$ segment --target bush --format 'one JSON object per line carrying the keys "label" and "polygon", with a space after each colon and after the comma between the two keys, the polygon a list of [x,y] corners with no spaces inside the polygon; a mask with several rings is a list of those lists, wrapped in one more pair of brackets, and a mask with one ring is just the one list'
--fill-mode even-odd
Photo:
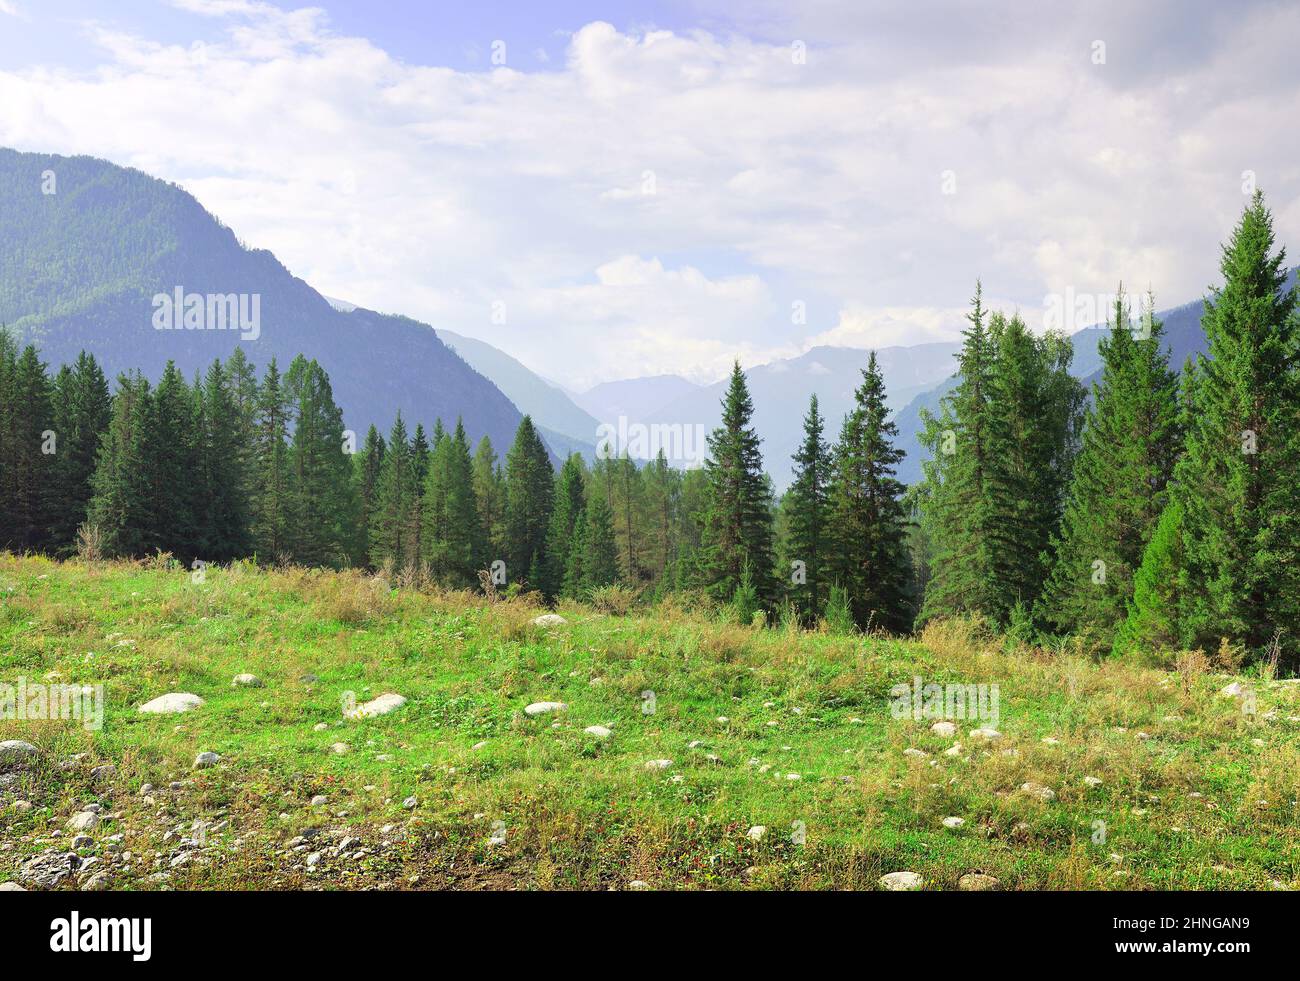
{"label": "bush", "polygon": [[634,605],[637,599],[637,593],[633,590],[617,584],[592,589],[590,595],[590,604],[599,612],[610,615],[619,616],[626,616]]}

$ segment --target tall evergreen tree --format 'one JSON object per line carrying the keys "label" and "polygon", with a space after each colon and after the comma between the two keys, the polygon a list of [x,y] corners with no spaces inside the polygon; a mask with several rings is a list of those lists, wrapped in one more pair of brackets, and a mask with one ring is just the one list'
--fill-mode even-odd
{"label": "tall evergreen tree", "polygon": [[829,446],[824,438],[824,420],[820,414],[818,400],[814,393],[804,420],[804,437],[799,449],[794,455],[795,470],[792,483],[782,502],[782,510],[786,517],[786,537],[785,544],[787,568],[793,563],[802,563],[803,583],[791,580],[790,596],[805,623],[812,620],[823,612],[832,574],[828,552],[830,519],[828,493],[832,478],[832,459]]}
{"label": "tall evergreen tree", "polygon": [[107,382],[101,369],[93,356],[81,351],[73,367],[60,369],[54,387],[54,428],[58,438],[52,481],[49,539],[52,548],[66,555],[75,549],[78,530],[86,520],[93,491],[92,482],[101,438],[107,429],[111,410],[111,399]]}
{"label": "tall evergreen tree", "polygon": [[276,361],[273,357],[257,392],[254,445],[252,455],[257,476],[252,503],[252,538],[255,549],[265,560],[278,561],[292,557],[294,528],[296,524],[290,485],[288,434],[292,411]]}
{"label": "tall evergreen tree", "polygon": [[93,493],[87,520],[99,530],[105,554],[113,556],[137,556],[145,553],[145,540],[150,517],[146,509],[146,478],[143,454],[144,432],[149,413],[150,390],[148,382],[138,372],[131,375],[120,375],[112,402],[109,426],[101,442],[92,483]]}
{"label": "tall evergreen tree", "polygon": [[53,428],[55,423],[51,384],[34,346],[29,345],[11,362],[4,385],[7,392],[7,432],[0,433],[6,440],[3,476],[9,523],[0,534],[15,551],[39,550],[46,547],[53,504],[51,483],[58,446],[58,435]]}
{"label": "tall evergreen tree", "polygon": [[375,425],[370,424],[361,452],[353,457],[353,479],[359,510],[359,526],[357,530],[357,545],[361,562],[369,562],[371,545],[370,529],[378,498],[378,482],[384,456],[385,444]]}
{"label": "tall evergreen tree", "polygon": [[746,566],[760,601],[769,608],[776,602],[778,590],[774,574],[772,505],[769,486],[764,479],[759,437],[752,425],[753,406],[744,374],[736,361],[723,402],[722,424],[708,436],[709,458],[705,465],[708,481],[708,502],[698,571],[705,589],[719,602],[730,602],[741,584]]}
{"label": "tall evergreen tree", "polygon": [[918,495],[924,539],[932,548],[920,619],[924,620],[967,612],[991,611],[995,608],[989,486],[991,462],[990,394],[995,345],[986,326],[981,284],[977,283],[958,361],[958,386],[944,399],[938,418],[923,412],[924,430],[920,440],[932,456],[924,465],[924,491]]}
{"label": "tall evergreen tree", "polygon": [[1073,468],[1073,477],[1059,538],[1053,542],[1054,566],[1039,602],[1039,618],[1060,633],[1085,633],[1109,650],[1133,589],[1133,578],[1164,507],[1166,487],[1181,447],[1177,375],[1169,369],[1162,328],[1150,300],[1136,337],[1121,287],[1116,299],[1110,335],[1098,345],[1103,364],[1101,382],[1094,386],[1094,401],[1085,418],[1081,450]]}
{"label": "tall evergreen tree", "polygon": [[544,578],[546,539],[554,498],[554,473],[548,453],[529,416],[525,415],[518,428],[514,442],[507,456],[506,471],[506,506],[505,513],[506,545],[509,550],[508,571],[512,582],[523,578],[531,588],[540,588]]}
{"label": "tall evergreen tree", "polygon": [[486,536],[482,529],[473,487],[473,466],[463,425],[459,419],[453,435],[438,434],[426,477],[423,499],[423,554],[433,575],[440,583],[455,588],[471,588],[477,585],[477,572],[486,566]]}
{"label": "tall evergreen tree", "polygon": [[399,412],[390,431],[378,481],[377,502],[370,529],[371,547],[370,561],[377,567],[389,562],[400,571],[420,558],[411,549],[409,514],[415,493],[412,451],[405,424]]}
{"label": "tall evergreen tree", "polygon": [[499,463],[490,439],[484,435],[477,446],[473,460],[473,483],[480,521],[483,528],[490,557],[489,562],[494,559],[503,559],[509,554],[506,546],[505,533],[506,490],[504,472]]}
{"label": "tall evergreen tree", "polygon": [[[1193,406],[1185,453],[1176,467],[1170,499],[1182,509],[1180,591],[1178,609],[1147,608],[1156,618],[1174,622],[1181,646],[1212,648],[1223,638],[1259,653],[1278,636],[1287,661],[1294,662],[1300,652],[1300,460],[1300,321],[1295,290],[1281,291],[1286,278],[1284,249],[1275,250],[1272,217],[1257,191],[1223,250],[1221,265],[1224,284],[1206,303],[1202,323],[1208,342],[1208,356],[1197,365]],[[1125,631],[1130,640],[1142,631]]]}
{"label": "tall evergreen tree", "polygon": [[286,390],[294,407],[295,424],[288,460],[291,511],[298,524],[293,536],[295,560],[305,564],[339,566],[348,561],[354,542],[358,509],[350,479],[351,464],[344,446],[344,430],[341,411],[334,401],[328,376],[316,361],[296,357],[285,377]]}
{"label": "tall evergreen tree", "polygon": [[834,579],[846,589],[854,619],[859,626],[878,625],[895,632],[909,628],[913,615],[909,599],[910,570],[906,538],[907,521],[902,498],[905,487],[894,475],[904,453],[892,444],[898,429],[889,419],[883,379],[873,350],[834,450],[834,473],[829,493],[831,540],[830,564]]}
{"label": "tall evergreen tree", "polygon": [[548,528],[544,577],[540,585],[543,593],[550,600],[563,593],[577,522],[585,509],[586,499],[585,485],[586,475],[582,457],[575,453],[567,458],[556,480],[556,494]]}

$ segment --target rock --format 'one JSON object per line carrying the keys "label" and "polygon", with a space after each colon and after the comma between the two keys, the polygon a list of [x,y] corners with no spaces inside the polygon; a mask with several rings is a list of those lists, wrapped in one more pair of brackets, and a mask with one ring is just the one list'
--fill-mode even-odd
{"label": "rock", "polygon": [[592,725],[584,729],[584,732],[598,739],[603,740],[608,739],[612,734],[612,730],[603,726],[597,725]]}
{"label": "rock", "polygon": [[350,752],[350,747],[347,743],[337,742],[330,747],[332,752],[337,755],[344,755]]}
{"label": "rock", "polygon": [[326,805],[329,801],[325,795],[315,795],[312,799],[310,803],[312,807],[317,807]]}
{"label": "rock", "polygon": [[920,889],[924,882],[922,876],[916,873],[908,871],[898,871],[889,873],[881,877],[878,881],[879,886],[886,891],[911,891]]}
{"label": "rock", "polygon": [[956,743],[945,751],[943,755],[951,757],[956,757],[960,755],[962,751],[962,744]]}
{"label": "rock", "polygon": [[1044,802],[1050,802],[1056,799],[1056,793],[1051,789],[1041,784],[1033,782],[1026,782],[1019,787],[1020,792]]}
{"label": "rock", "polygon": [[1043,745],[1054,746],[1060,745],[1060,741],[1058,739],[1048,736],[1050,737],[1044,737],[1040,740]]}
{"label": "rock", "polygon": [[802,779],[800,774],[796,773],[787,773],[784,778],[788,781],[798,781]]}
{"label": "rock", "polygon": [[9,892],[26,891],[22,886],[12,881],[8,881],[0,883],[0,892]]}
{"label": "rock", "polygon": [[313,852],[308,855],[306,859],[306,864],[309,868],[317,866],[320,862],[322,858],[322,854],[319,852]]}
{"label": "rock", "polygon": [[725,716],[718,716],[716,720],[719,724],[727,725],[730,721],[729,717]]}
{"label": "rock", "polygon": [[72,839],[71,846],[73,850],[79,850],[93,846],[94,841],[90,836],[82,834],[83,835],[77,835]]}
{"label": "rock", "polygon": [[972,739],[979,741],[992,741],[1002,738],[1002,734],[995,729],[987,727],[983,727],[971,731],[969,734]]}
{"label": "rock", "polygon": [[416,797],[410,796],[405,799],[402,804],[402,807],[407,810],[412,810],[418,806],[418,801]]}
{"label": "rock", "polygon": [[75,815],[67,822],[67,826],[70,830],[78,832],[92,830],[99,825],[100,819],[97,813],[90,811],[82,811]]}
{"label": "rock", "polygon": [[532,703],[526,706],[524,710],[525,714],[531,717],[567,710],[567,703],[553,701],[544,701]]}
{"label": "rock", "polygon": [[393,693],[385,693],[370,701],[358,706],[345,714],[348,719],[359,719],[385,715],[394,711],[405,705],[407,701],[403,696]]}
{"label": "rock", "polygon": [[328,723],[322,722],[317,724],[313,727],[313,731],[319,732],[323,731],[327,731],[329,727]]}
{"label": "rock", "polygon": [[305,684],[314,684],[320,679],[313,673],[308,672],[301,676],[300,681]]}
{"label": "rock", "polygon": [[999,880],[992,876],[980,873],[968,873],[961,876],[958,881],[958,888],[962,891],[996,891],[999,887]]}
{"label": "rock", "polygon": [[1104,782],[1099,778],[1092,776],[1083,776],[1082,781],[1086,786],[1093,787],[1101,785]]}
{"label": "rock", "polygon": [[220,761],[221,757],[214,752],[207,751],[202,752],[197,755],[193,764],[194,768],[205,768],[213,766]]}
{"label": "rock", "polygon": [[959,829],[964,826],[965,821],[962,817],[950,816],[942,819],[943,826],[950,829]]}
{"label": "rock", "polygon": [[563,617],[557,614],[549,613],[538,616],[531,621],[534,626],[544,627],[543,628],[562,625],[568,623]]}
{"label": "rock", "polygon": [[646,762],[645,769],[650,770],[663,770],[672,766],[673,761],[670,759],[654,759]]}
{"label": "rock", "polygon": [[43,888],[54,888],[80,868],[82,859],[74,852],[61,852],[49,851],[33,857],[23,864],[19,872],[19,879],[23,882]]}
{"label": "rock", "polygon": [[480,750],[484,748],[488,745],[488,741],[480,741],[472,746],[470,750],[476,751]]}
{"label": "rock", "polygon": [[79,886],[82,891],[102,891],[109,888],[109,875],[107,871],[101,871],[96,873]]}
{"label": "rock", "polygon": [[766,826],[752,826],[747,833],[747,837],[754,842],[760,842],[765,835],[767,830]]}
{"label": "rock", "polygon": [[261,688],[265,686],[259,677],[249,673],[242,673],[233,677],[232,686],[237,687],[248,687]]}
{"label": "rock", "polygon": [[[650,889],[649,884],[642,880],[633,880],[628,883],[628,889],[631,891],[645,891]],[[1,891],[4,887],[0,886]]]}
{"label": "rock", "polygon": [[1232,697],[1238,697],[1244,694],[1245,689],[1240,682],[1233,682],[1222,689],[1220,693],[1222,695]]}
{"label": "rock", "polygon": [[904,756],[920,759],[927,759],[928,755],[924,751],[910,747],[902,751]]}
{"label": "rock", "polygon": [[34,745],[20,740],[6,740],[0,742],[0,766],[6,767],[10,766],[17,767],[28,764],[38,756],[39,752]]}
{"label": "rock", "polygon": [[10,806],[12,810],[20,814],[30,813],[33,809],[33,805],[28,801],[19,799],[12,802]]}
{"label": "rock", "polygon": [[957,731],[957,727],[954,723],[947,721],[941,721],[934,723],[931,727],[931,732],[943,738],[950,738],[955,735]]}
{"label": "rock", "polygon": [[116,772],[116,767],[111,763],[97,766],[91,769],[90,774],[90,778],[94,781],[104,781],[110,779]]}
{"label": "rock", "polygon": [[203,705],[205,701],[198,696],[190,693],[167,693],[141,705],[137,711],[147,714],[171,714],[188,712]]}

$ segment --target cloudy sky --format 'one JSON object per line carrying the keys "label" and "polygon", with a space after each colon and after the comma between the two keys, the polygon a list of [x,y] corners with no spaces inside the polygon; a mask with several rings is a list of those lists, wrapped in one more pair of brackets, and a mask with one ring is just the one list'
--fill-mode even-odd
{"label": "cloudy sky", "polygon": [[0,0],[0,144],[22,150],[93,154],[180,183],[251,245],[267,248],[323,293],[488,340],[568,387],[666,371],[714,381],[737,356],[747,365],[798,354],[813,345],[882,346],[954,338],[977,276],[997,302],[1040,324],[1049,293],[1110,293],[1120,279],[1169,306],[1199,297],[1217,278],[1218,244],[1230,229],[1252,178],[1267,192],[1281,238],[1300,254],[1300,3],[1126,2],[877,3],[852,0],[736,4],[734,0],[320,3],[310,8],[258,0]]}

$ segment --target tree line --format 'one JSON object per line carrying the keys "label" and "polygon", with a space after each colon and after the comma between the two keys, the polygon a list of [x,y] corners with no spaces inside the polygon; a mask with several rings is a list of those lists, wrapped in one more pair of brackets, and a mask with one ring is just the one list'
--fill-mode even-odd
{"label": "tree line", "polygon": [[1100,352],[1104,367],[1090,397],[1070,374],[1072,345],[1061,333],[1032,334],[1020,317],[986,309],[977,283],[952,390],[926,419],[922,441],[931,454],[920,483],[906,489],[895,476],[902,457],[874,352],[833,443],[815,396],[810,399],[791,487],[778,497],[765,473],[745,375],[735,364],[702,469],[674,470],[662,456],[641,466],[623,454],[588,462],[572,454],[557,471],[533,421],[525,415],[503,462],[487,437],[471,448],[463,425],[408,428],[400,415],[385,436],[372,426],[356,448],[320,365],[300,355],[282,375],[273,360],[260,377],[239,349],[189,382],[170,364],[155,387],[136,372],[120,376],[114,393],[89,354],[50,377],[33,347],[21,351],[0,331],[0,547],[129,556],[168,551],[186,563],[256,556],[264,561],[409,570],[447,587],[531,589],[554,601],[620,586],[650,600],[689,590],[746,622],[778,615],[801,623],[903,631],[937,618],[975,613],[1012,632],[1078,636],[1096,650],[1205,648],[1223,643],[1293,657],[1300,633],[1300,336],[1294,291],[1284,294],[1284,250],[1275,250],[1271,216],[1257,193],[1222,251],[1223,286],[1205,301],[1206,354],[1173,371],[1150,298],[1135,318],[1120,290]]}

